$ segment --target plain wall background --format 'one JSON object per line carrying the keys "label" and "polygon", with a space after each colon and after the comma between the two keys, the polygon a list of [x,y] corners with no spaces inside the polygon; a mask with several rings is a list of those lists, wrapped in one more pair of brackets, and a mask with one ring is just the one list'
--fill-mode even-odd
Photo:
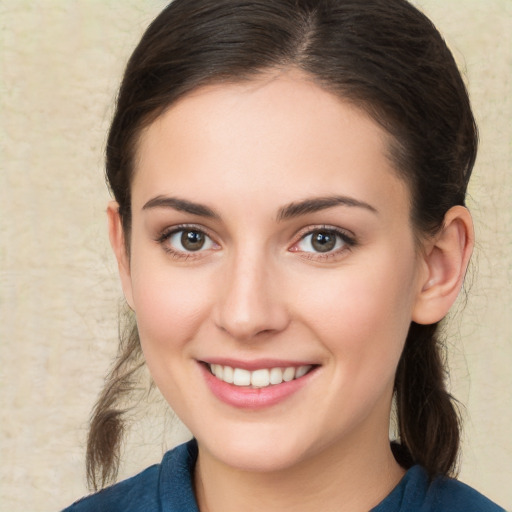
{"label": "plain wall background", "polygon": [[[0,0],[0,461],[0,507],[11,512],[57,510],[86,493],[84,473],[84,447],[88,417],[117,344],[117,312],[121,293],[115,266],[107,241],[105,207],[109,198],[103,179],[103,149],[114,98],[124,63],[147,24],[166,3],[158,0]],[[417,0],[417,4],[432,18],[447,40],[466,75],[481,135],[481,147],[471,187],[469,204],[475,219],[478,242],[466,306],[463,299],[449,327],[452,392],[467,406],[461,478],[506,507],[512,508],[512,218],[512,0]],[[168,417],[160,419],[162,406],[157,402],[149,408],[154,415],[137,423],[127,442],[121,476],[128,476],[159,460],[163,450],[183,439],[183,430],[176,432]]]}

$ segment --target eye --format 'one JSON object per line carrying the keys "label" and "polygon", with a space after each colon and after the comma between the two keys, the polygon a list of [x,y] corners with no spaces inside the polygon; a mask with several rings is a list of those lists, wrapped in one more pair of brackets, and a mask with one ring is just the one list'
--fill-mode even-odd
{"label": "eye", "polygon": [[349,247],[355,245],[354,239],[343,232],[334,229],[324,228],[319,228],[307,233],[290,249],[295,252],[316,253],[322,254],[329,253],[334,253]]}
{"label": "eye", "polygon": [[199,229],[193,228],[180,228],[163,234],[159,241],[163,244],[166,250],[173,253],[191,253],[205,251],[217,247],[217,246],[209,236]]}

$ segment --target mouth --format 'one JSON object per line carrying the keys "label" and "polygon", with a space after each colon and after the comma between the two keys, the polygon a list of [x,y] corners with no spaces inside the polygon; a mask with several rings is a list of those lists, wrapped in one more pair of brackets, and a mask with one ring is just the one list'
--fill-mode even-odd
{"label": "mouth", "polygon": [[218,364],[204,363],[210,372],[216,379],[235,386],[245,388],[260,389],[274,386],[299,379],[311,372],[317,365],[307,365],[279,367],[260,368],[252,371],[247,369]]}
{"label": "mouth", "polygon": [[197,360],[207,386],[216,398],[228,405],[239,409],[256,411],[277,405],[290,398],[304,388],[309,388],[309,384],[318,375],[321,365],[309,363],[306,361],[298,362],[270,359],[264,359],[249,361],[211,359],[210,362]]}

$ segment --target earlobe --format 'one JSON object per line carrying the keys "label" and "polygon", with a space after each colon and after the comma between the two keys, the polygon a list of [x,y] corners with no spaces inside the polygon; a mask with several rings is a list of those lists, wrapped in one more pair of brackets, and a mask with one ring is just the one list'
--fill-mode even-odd
{"label": "earlobe", "polygon": [[461,289],[474,244],[474,235],[472,219],[468,210],[461,206],[454,206],[446,213],[442,229],[428,245],[423,256],[425,272],[422,276],[413,312],[412,320],[420,324],[432,324],[444,318],[455,301]]}
{"label": "earlobe", "polygon": [[130,265],[130,261],[127,246],[125,242],[125,236],[119,210],[119,203],[112,201],[107,205],[108,228],[110,243],[117,260],[119,273],[124,294],[129,307],[134,311],[132,292]]}

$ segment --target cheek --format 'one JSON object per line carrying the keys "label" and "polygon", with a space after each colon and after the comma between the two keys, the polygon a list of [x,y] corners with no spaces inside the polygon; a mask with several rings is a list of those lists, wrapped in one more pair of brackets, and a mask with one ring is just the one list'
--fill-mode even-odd
{"label": "cheek", "polygon": [[413,302],[414,278],[414,267],[411,258],[396,259],[394,253],[390,252],[370,261],[363,261],[357,265],[342,267],[329,275],[321,276],[303,292],[304,302],[302,309],[305,321],[325,343],[330,351],[336,353],[341,361],[349,360],[351,365],[363,364],[376,367],[384,367],[386,363],[393,368],[401,353],[411,320]]}
{"label": "cheek", "polygon": [[200,272],[191,273],[180,271],[168,265],[138,265],[135,259],[132,268],[132,284],[134,304],[141,341],[144,349],[159,350],[167,350],[180,347],[193,337],[199,328],[208,310],[209,280],[204,278]]}
{"label": "cheek", "polygon": [[208,315],[207,298],[209,294],[206,284],[208,280],[191,278],[191,273],[171,269],[169,264],[157,265],[146,264],[140,267],[134,262],[132,269],[132,284],[135,310],[141,345],[148,368],[155,383],[177,415],[184,419],[188,416],[189,405],[180,398],[186,396],[190,399],[194,392],[188,385],[190,381],[189,372],[195,370],[193,362],[193,344],[189,342],[198,336],[198,332],[205,326],[205,319]]}

